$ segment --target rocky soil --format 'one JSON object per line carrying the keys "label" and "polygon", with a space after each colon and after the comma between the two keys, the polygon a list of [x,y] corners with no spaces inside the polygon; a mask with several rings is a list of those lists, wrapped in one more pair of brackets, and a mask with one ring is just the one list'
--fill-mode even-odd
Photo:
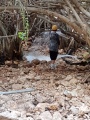
{"label": "rocky soil", "polygon": [[[90,82],[89,73],[90,67],[88,66],[82,67],[84,66],[71,66],[66,64],[61,58],[56,61],[57,67],[54,71],[49,68],[50,62],[43,60],[41,61],[37,60],[33,60],[31,63],[26,61],[19,61],[15,63],[18,63],[12,66],[8,60],[5,65],[0,67],[0,91],[8,91],[25,89],[32,88],[35,90],[31,92],[20,93],[5,95],[0,95],[0,120],[90,120]],[[82,81],[86,80],[86,82]]]}

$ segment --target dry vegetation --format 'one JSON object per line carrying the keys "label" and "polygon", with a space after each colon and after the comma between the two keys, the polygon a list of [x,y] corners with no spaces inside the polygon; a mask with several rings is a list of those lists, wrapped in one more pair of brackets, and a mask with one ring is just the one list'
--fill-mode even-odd
{"label": "dry vegetation", "polygon": [[38,35],[36,34],[47,29],[50,29],[52,24],[57,24],[60,30],[67,35],[72,36],[73,36],[75,40],[79,43],[84,43],[86,42],[90,47],[90,10],[89,5],[90,7],[90,1],[88,0],[78,0],[80,1],[74,0],[31,0],[8,0],[0,0],[0,42],[1,46],[0,48],[1,52],[3,50],[6,56],[10,56],[7,58],[12,58],[13,54],[14,54],[13,50],[15,50],[17,54],[21,56],[22,52],[21,47],[21,43],[20,39],[17,39],[17,35],[18,31],[23,31],[24,29],[25,22],[24,19],[25,18],[27,17],[29,22],[29,32],[28,36],[30,37],[33,35]]}

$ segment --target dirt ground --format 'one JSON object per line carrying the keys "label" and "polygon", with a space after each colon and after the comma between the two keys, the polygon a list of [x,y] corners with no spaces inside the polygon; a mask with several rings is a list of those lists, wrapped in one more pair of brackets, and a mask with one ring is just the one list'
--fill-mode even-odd
{"label": "dirt ground", "polygon": [[[58,59],[57,61],[56,59],[56,65],[57,65],[55,70],[51,70],[50,67],[50,63],[49,61],[41,60],[42,61],[36,60],[32,61],[31,63],[26,61],[27,60],[21,61],[16,61],[14,67],[11,63],[11,61],[7,61],[5,65],[4,66],[0,66],[0,91],[7,92],[7,91],[20,90],[25,89],[32,88],[35,90],[32,92],[28,92],[16,94],[2,95],[0,95],[0,116],[4,116],[5,117],[0,117],[0,120],[90,120],[90,77],[89,75],[90,71],[90,67],[89,65],[85,66],[74,66],[66,64],[62,59]],[[86,80],[86,82],[82,81]],[[8,118],[3,118],[6,117]]]}

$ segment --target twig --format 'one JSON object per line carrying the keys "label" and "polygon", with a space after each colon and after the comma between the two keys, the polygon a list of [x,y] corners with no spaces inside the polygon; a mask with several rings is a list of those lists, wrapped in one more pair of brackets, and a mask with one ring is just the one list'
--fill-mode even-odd
{"label": "twig", "polygon": [[87,80],[90,76],[90,74],[88,74],[82,81],[83,83],[87,81]]}
{"label": "twig", "polygon": [[6,88],[0,85],[0,87],[4,89],[4,90],[8,90]]}
{"label": "twig", "polygon": [[0,38],[7,38],[12,37],[16,37],[18,35],[8,35],[6,36],[0,36]]}

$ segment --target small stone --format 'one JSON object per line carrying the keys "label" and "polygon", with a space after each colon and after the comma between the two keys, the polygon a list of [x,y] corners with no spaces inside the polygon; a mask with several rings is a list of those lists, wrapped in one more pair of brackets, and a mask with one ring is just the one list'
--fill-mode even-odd
{"label": "small stone", "polygon": [[[6,116],[8,118],[13,118],[11,120],[16,118],[21,117],[21,113],[17,111],[8,111],[0,113],[0,116]],[[6,118],[6,120],[7,120],[7,119]]]}
{"label": "small stone", "polygon": [[27,69],[23,72],[26,74],[30,73],[29,72],[29,69]]}
{"label": "small stone", "polygon": [[72,76],[71,75],[67,75],[67,76],[64,80],[68,81],[72,79]]}
{"label": "small stone", "polygon": [[82,80],[82,76],[78,76],[76,77],[78,80]]}
{"label": "small stone", "polygon": [[12,65],[12,61],[5,61],[5,65],[10,66]]}
{"label": "small stone", "polygon": [[39,103],[42,103],[46,101],[47,99],[47,98],[40,94],[37,94],[36,99]]}
{"label": "small stone", "polygon": [[32,116],[31,113],[26,113],[26,117],[31,117]]}
{"label": "small stone", "polygon": [[35,78],[36,74],[35,76],[35,73],[29,73],[28,79],[29,78],[31,80]]}
{"label": "small stone", "polygon": [[71,115],[67,115],[67,120],[74,120],[74,118],[73,114],[69,114]]}
{"label": "small stone", "polygon": [[31,102],[36,106],[39,102],[38,102],[35,98],[34,101]]}
{"label": "small stone", "polygon": [[48,111],[44,111],[46,112],[41,113],[39,117],[40,119],[41,120],[52,120],[52,116],[50,112]]}
{"label": "small stone", "polygon": [[32,64],[30,63],[24,63],[23,66],[24,68],[28,67],[28,68],[32,67]]}
{"label": "small stone", "polygon": [[65,105],[65,98],[63,96],[59,96],[58,98],[58,102],[61,107],[64,107]]}
{"label": "small stone", "polygon": [[36,65],[40,64],[40,60],[36,59],[32,60],[31,63],[32,65]]}
{"label": "small stone", "polygon": [[63,94],[67,97],[70,98],[72,98],[72,95],[69,91],[65,90]]}
{"label": "small stone", "polygon": [[88,88],[90,91],[90,85],[89,83]]}
{"label": "small stone", "polygon": [[53,103],[51,104],[46,108],[49,110],[58,110],[59,104],[57,103]]}
{"label": "small stone", "polygon": [[0,120],[12,120],[12,119],[2,116],[0,116]]}
{"label": "small stone", "polygon": [[4,104],[5,102],[5,101],[0,99],[0,104]]}
{"label": "small stone", "polygon": [[48,63],[47,62],[46,60],[43,60],[39,63],[44,64]]}
{"label": "small stone", "polygon": [[73,97],[77,97],[78,95],[78,91],[75,89],[70,92],[72,96]]}
{"label": "small stone", "polygon": [[31,42],[29,42],[31,41],[27,42],[27,44],[30,48],[31,45]]}
{"label": "small stone", "polygon": [[10,100],[9,96],[2,95],[1,97],[0,95],[0,100],[2,101],[0,101],[2,104],[4,100],[6,102]]}
{"label": "small stone", "polygon": [[40,103],[36,106],[35,111],[39,111],[44,112],[45,110],[49,105],[48,103]]}
{"label": "small stone", "polygon": [[28,117],[24,120],[35,120],[31,117]]}
{"label": "small stone", "polygon": [[61,81],[61,84],[64,86],[68,86],[66,87],[70,86],[70,83],[67,81]]}
{"label": "small stone", "polygon": [[58,81],[57,83],[56,81],[55,86],[58,87],[59,85]]}
{"label": "small stone", "polygon": [[82,115],[83,115],[90,112],[90,108],[83,103],[81,107],[79,107],[79,113],[77,114]]}
{"label": "small stone", "polygon": [[36,75],[35,80],[41,80],[41,76],[37,76]]}
{"label": "small stone", "polygon": [[77,114],[79,110],[77,110],[79,109],[73,106],[72,105],[70,109],[73,114]]}
{"label": "small stone", "polygon": [[58,112],[54,112],[53,117],[53,119],[51,120],[62,120],[62,118],[61,114],[57,111]]}
{"label": "small stone", "polygon": [[24,84],[26,81],[27,80],[23,78],[19,78],[21,79],[17,80],[17,83],[20,84]]}
{"label": "small stone", "polygon": [[75,78],[72,79],[68,82],[73,85],[74,84],[78,83],[78,80]]}
{"label": "small stone", "polygon": [[22,89],[23,85],[21,84],[13,84],[12,87],[13,90],[18,90]]}
{"label": "small stone", "polygon": [[0,85],[4,82],[0,81]]}

